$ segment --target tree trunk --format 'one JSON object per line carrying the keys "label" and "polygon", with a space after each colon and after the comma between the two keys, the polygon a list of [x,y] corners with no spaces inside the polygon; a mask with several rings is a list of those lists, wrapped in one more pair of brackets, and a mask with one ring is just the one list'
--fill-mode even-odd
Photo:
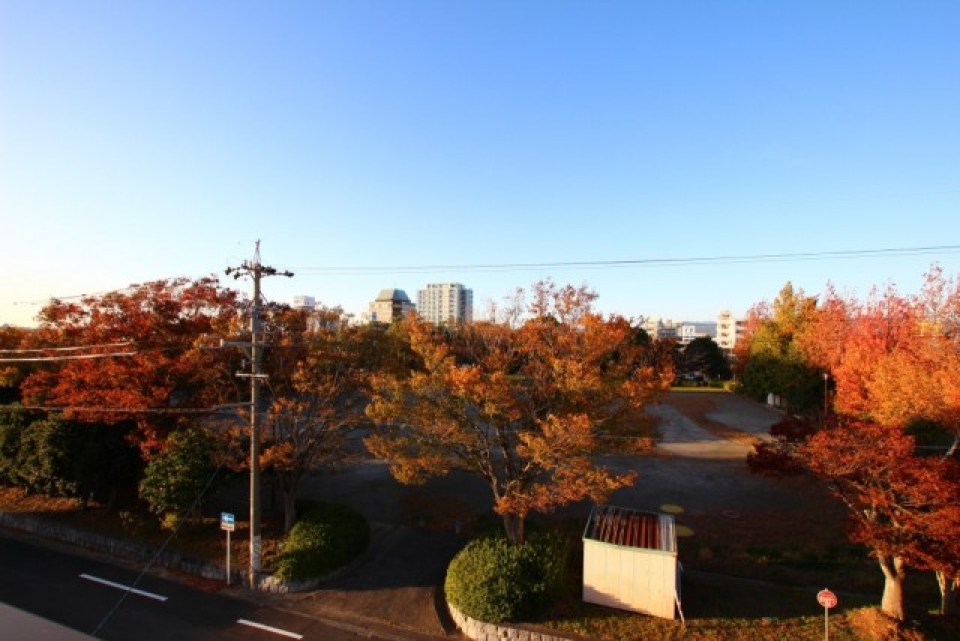
{"label": "tree trunk", "polygon": [[296,489],[283,487],[282,491],[284,511],[284,533],[289,533],[296,521]]}
{"label": "tree trunk", "polygon": [[954,433],[954,439],[947,451],[944,455],[944,459],[952,458],[955,454],[960,448],[960,432]]}
{"label": "tree trunk", "polygon": [[503,514],[503,520],[505,529],[508,539],[513,546],[518,546],[523,544],[525,540],[525,520],[523,516],[515,514]]}
{"label": "tree trunk", "polygon": [[957,605],[957,591],[960,586],[960,577],[951,576],[941,571],[937,571],[936,575],[941,594],[941,604],[940,611],[942,616],[947,617],[952,617],[957,616],[958,612]]}
{"label": "tree trunk", "polygon": [[904,602],[904,584],[906,573],[906,567],[901,557],[878,554],[878,560],[885,579],[881,605],[882,612],[901,622],[905,619]]}

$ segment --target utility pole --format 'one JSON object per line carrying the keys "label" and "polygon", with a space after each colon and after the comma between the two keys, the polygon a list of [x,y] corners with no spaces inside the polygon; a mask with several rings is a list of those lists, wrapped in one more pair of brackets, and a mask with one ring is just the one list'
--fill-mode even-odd
{"label": "utility pole", "polygon": [[249,580],[251,588],[257,590],[262,563],[261,510],[260,455],[260,382],[266,376],[261,373],[261,360],[263,347],[260,312],[261,296],[261,277],[275,275],[292,277],[294,273],[287,271],[280,272],[274,268],[262,265],[260,261],[260,241],[257,239],[254,260],[245,262],[238,268],[227,268],[225,273],[237,279],[243,276],[250,276],[253,281],[253,298],[251,308],[251,341],[249,345],[250,351],[251,369],[250,373],[238,373],[237,376],[251,378],[250,423],[250,555]]}

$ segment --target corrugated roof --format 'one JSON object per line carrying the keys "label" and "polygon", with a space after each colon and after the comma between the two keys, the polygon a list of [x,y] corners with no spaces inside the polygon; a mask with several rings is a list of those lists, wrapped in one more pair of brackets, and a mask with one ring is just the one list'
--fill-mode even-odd
{"label": "corrugated roof", "polygon": [[646,512],[606,505],[596,505],[593,510],[584,532],[584,539],[592,540],[627,547],[657,550],[667,552],[676,553],[676,533],[673,515]]}

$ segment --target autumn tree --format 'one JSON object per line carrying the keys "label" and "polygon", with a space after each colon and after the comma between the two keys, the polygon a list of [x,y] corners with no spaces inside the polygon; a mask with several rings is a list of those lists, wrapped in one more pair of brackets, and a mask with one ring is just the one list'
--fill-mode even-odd
{"label": "autumn tree", "polygon": [[[884,609],[898,618],[903,616],[903,576],[907,566],[935,571],[940,587],[944,614],[955,611],[960,555],[956,541],[960,491],[956,481],[956,455],[960,442],[960,284],[935,267],[929,271],[919,294],[902,296],[893,285],[873,290],[865,300],[842,296],[829,286],[815,305],[797,304],[794,292],[781,292],[780,315],[761,305],[749,324],[752,338],[740,348],[749,369],[762,344],[775,344],[789,336],[790,349],[807,371],[824,374],[832,392],[825,400],[832,404],[838,426],[815,436],[803,450],[806,463],[829,481],[850,507],[856,526],[853,536],[873,549],[885,574]],[[912,434],[938,434],[949,434],[948,444],[941,451],[918,449]],[[801,313],[782,313],[794,309]]]}
{"label": "autumn tree", "polygon": [[524,541],[526,516],[589,497],[599,501],[614,490],[633,482],[633,473],[618,474],[595,465],[591,459],[601,430],[644,406],[668,388],[673,376],[672,366],[649,361],[649,349],[628,322],[621,318],[604,319],[591,310],[595,294],[586,288],[558,287],[548,281],[534,285],[531,302],[522,312],[507,313],[508,323],[483,322],[440,329],[413,317],[405,321],[411,347],[421,363],[410,374],[375,376],[372,401],[367,413],[381,428],[365,442],[373,454],[390,461],[396,479],[415,484],[458,467],[482,476],[492,492],[495,511],[502,517],[508,540],[517,545]]}
{"label": "autumn tree", "polygon": [[811,412],[822,406],[822,373],[808,362],[798,340],[816,308],[816,299],[805,295],[804,290],[796,290],[788,282],[772,305],[759,304],[748,312],[746,333],[735,349],[738,375],[747,394],[759,400],[765,400],[769,393],[776,394],[786,401],[789,410],[796,413]]}
{"label": "autumn tree", "polygon": [[851,538],[871,549],[885,578],[881,609],[896,620],[904,620],[904,582],[909,565],[933,568],[949,584],[944,596],[945,609],[949,607],[950,587],[956,588],[957,547],[954,541],[945,550],[941,545],[955,538],[958,524],[954,501],[959,487],[945,472],[946,468],[915,456],[915,441],[900,430],[863,422],[846,422],[834,428],[822,431],[810,438],[801,449],[801,454],[809,468],[826,480],[832,491],[846,504],[853,523]]}
{"label": "autumn tree", "polygon": [[844,346],[843,355],[832,371],[837,383],[836,405],[839,412],[866,417],[875,422],[890,426],[903,426],[918,418],[934,421],[952,435],[952,443],[946,455],[952,455],[960,445],[960,343],[960,286],[956,280],[945,278],[938,268],[927,274],[924,289],[916,296],[902,296],[893,287],[873,296],[855,310]]}
{"label": "autumn tree", "polygon": [[264,424],[264,442],[261,457],[262,469],[274,478],[283,497],[285,531],[289,531],[296,519],[296,498],[301,481],[307,474],[346,462],[345,444],[348,432],[366,419],[364,413],[366,398],[363,392],[367,378],[364,333],[360,328],[351,327],[340,311],[325,309],[311,313],[287,310],[284,318],[274,318],[274,326],[286,328],[277,334],[269,359],[272,364],[270,384],[271,398]]}
{"label": "autumn tree", "polygon": [[136,440],[147,457],[159,448],[169,431],[195,417],[188,412],[230,400],[229,391],[236,389],[233,376],[239,367],[233,350],[202,350],[205,335],[211,334],[228,335],[239,311],[236,293],[222,289],[215,278],[163,280],[134,286],[127,290],[86,297],[77,302],[53,301],[40,312],[40,327],[30,335],[31,347],[86,348],[81,352],[60,351],[52,362],[30,375],[22,384],[23,397],[27,405],[63,408],[67,417],[87,422],[119,423],[129,420],[137,424]]}

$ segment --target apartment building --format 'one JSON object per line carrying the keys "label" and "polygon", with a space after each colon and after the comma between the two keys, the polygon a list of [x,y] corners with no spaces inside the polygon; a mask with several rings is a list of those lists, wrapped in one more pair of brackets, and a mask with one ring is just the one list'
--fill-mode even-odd
{"label": "apartment building", "polygon": [[422,318],[432,323],[439,324],[469,323],[473,321],[473,291],[458,283],[437,283],[428,285],[418,291],[417,302],[417,311]]}
{"label": "apartment building", "polygon": [[679,343],[686,345],[698,338],[707,337],[716,339],[717,331],[717,323],[713,322],[691,322],[687,321],[682,323],[676,327],[676,336]]}
{"label": "apartment building", "polygon": [[671,320],[655,316],[646,317],[641,326],[652,339],[658,340],[673,339],[677,338],[677,325]]}
{"label": "apartment building", "polygon": [[716,340],[721,349],[728,351],[732,350],[743,333],[745,325],[745,320],[735,318],[730,311],[724,310],[719,313],[717,317]]}

